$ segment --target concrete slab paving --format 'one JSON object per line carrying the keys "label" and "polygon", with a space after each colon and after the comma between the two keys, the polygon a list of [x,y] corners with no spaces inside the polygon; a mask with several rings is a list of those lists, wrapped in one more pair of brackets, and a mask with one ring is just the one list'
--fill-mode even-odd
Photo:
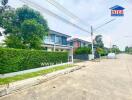
{"label": "concrete slab paving", "polygon": [[132,55],[120,54],[122,55],[118,55],[118,58],[114,60],[115,59],[104,59],[100,61],[102,62],[88,62],[78,63],[78,65],[85,65],[88,66],[84,68],[66,75],[63,75],[58,77],[54,79],[36,86],[17,92],[14,93],[0,98],[0,100],[132,100]]}

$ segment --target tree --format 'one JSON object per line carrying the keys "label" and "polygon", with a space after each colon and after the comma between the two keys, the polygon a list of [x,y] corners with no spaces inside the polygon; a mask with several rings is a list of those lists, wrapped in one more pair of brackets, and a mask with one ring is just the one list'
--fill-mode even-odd
{"label": "tree", "polygon": [[120,53],[120,50],[118,46],[117,45],[113,45],[111,49],[111,52],[119,54],[117,53]]}
{"label": "tree", "polygon": [[95,38],[95,43],[94,44],[96,48],[104,48],[104,44],[102,39],[102,35],[97,35]]}
{"label": "tree", "polygon": [[107,52],[106,48],[96,48],[96,49],[98,53],[99,54],[101,55],[99,56],[106,56],[108,54],[108,50]]}
{"label": "tree", "polygon": [[46,21],[40,13],[26,6],[21,7],[23,8],[19,8],[15,10],[9,10],[4,12],[2,17],[3,21],[2,22],[2,26],[5,30],[5,32],[4,32],[7,36],[6,40],[5,41],[5,45],[6,43],[7,47],[16,48],[20,48],[35,49],[39,49],[41,46],[44,36],[48,35],[49,29]]}
{"label": "tree", "polygon": [[125,48],[125,52],[129,52],[129,47],[127,45]]}
{"label": "tree", "polygon": [[1,3],[4,7],[8,2],[8,0],[2,0]]}
{"label": "tree", "polygon": [[38,49],[36,48],[41,48],[41,45],[40,45],[43,41],[42,42],[45,33],[42,32],[45,32],[43,25],[36,22],[38,21],[34,20],[25,20],[22,24],[21,29],[22,27],[22,36],[24,43],[24,44],[28,44],[28,48],[33,48]]}
{"label": "tree", "polygon": [[0,13],[4,12],[6,9],[10,9],[11,7],[6,4],[8,4],[8,0],[1,0],[1,2],[0,2],[2,6],[0,6]]}
{"label": "tree", "polygon": [[2,14],[0,16],[0,27],[4,28],[5,29],[4,34],[7,35],[8,33],[12,33],[12,31],[14,27],[12,24],[13,24],[12,20],[13,21],[14,14],[15,16],[15,11],[13,10],[9,10],[2,12]]}
{"label": "tree", "polygon": [[125,51],[127,53],[131,53],[132,55],[132,47],[130,47],[126,46]]}

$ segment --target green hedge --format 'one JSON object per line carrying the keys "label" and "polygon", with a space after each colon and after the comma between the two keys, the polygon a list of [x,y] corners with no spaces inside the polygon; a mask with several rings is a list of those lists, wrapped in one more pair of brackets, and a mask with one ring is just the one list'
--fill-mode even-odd
{"label": "green hedge", "polygon": [[81,48],[77,48],[74,53],[75,54],[79,55],[82,54],[91,54],[91,48],[87,47],[79,47]]}
{"label": "green hedge", "polygon": [[20,71],[30,69],[37,68],[45,66],[47,66],[55,64],[62,63],[60,62],[64,63],[68,61],[68,53],[66,52],[49,52],[37,50],[26,50],[12,49],[4,48],[0,48],[0,74],[2,74],[7,73]]}
{"label": "green hedge", "polygon": [[102,48],[97,48],[97,52],[101,55],[99,56],[107,56],[108,53],[109,52],[104,49]]}

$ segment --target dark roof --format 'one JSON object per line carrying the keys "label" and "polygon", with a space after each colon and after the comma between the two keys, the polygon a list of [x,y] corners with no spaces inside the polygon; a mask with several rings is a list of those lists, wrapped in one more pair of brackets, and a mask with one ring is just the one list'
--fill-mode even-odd
{"label": "dark roof", "polygon": [[69,42],[72,42],[78,40],[76,41],[81,41],[87,43],[92,43],[78,38],[72,38],[74,39],[70,39]]}
{"label": "dark roof", "polygon": [[126,9],[118,5],[115,6],[110,8],[112,10],[123,10]]}
{"label": "dark roof", "polygon": [[50,30],[50,34],[54,34],[62,36],[69,37],[67,38],[72,37],[66,34],[62,33],[52,30]]}

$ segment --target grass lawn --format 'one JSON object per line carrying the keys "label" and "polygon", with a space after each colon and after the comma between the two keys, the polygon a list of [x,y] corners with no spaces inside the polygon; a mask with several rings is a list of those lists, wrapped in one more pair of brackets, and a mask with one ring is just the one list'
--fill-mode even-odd
{"label": "grass lawn", "polygon": [[57,71],[72,67],[75,65],[71,64],[66,64],[68,65],[61,66],[57,66],[57,67],[44,70],[30,73],[25,74],[21,75],[13,76],[15,77],[4,78],[0,78],[0,85],[2,85],[17,81],[26,79],[31,78],[38,76],[43,75]]}

